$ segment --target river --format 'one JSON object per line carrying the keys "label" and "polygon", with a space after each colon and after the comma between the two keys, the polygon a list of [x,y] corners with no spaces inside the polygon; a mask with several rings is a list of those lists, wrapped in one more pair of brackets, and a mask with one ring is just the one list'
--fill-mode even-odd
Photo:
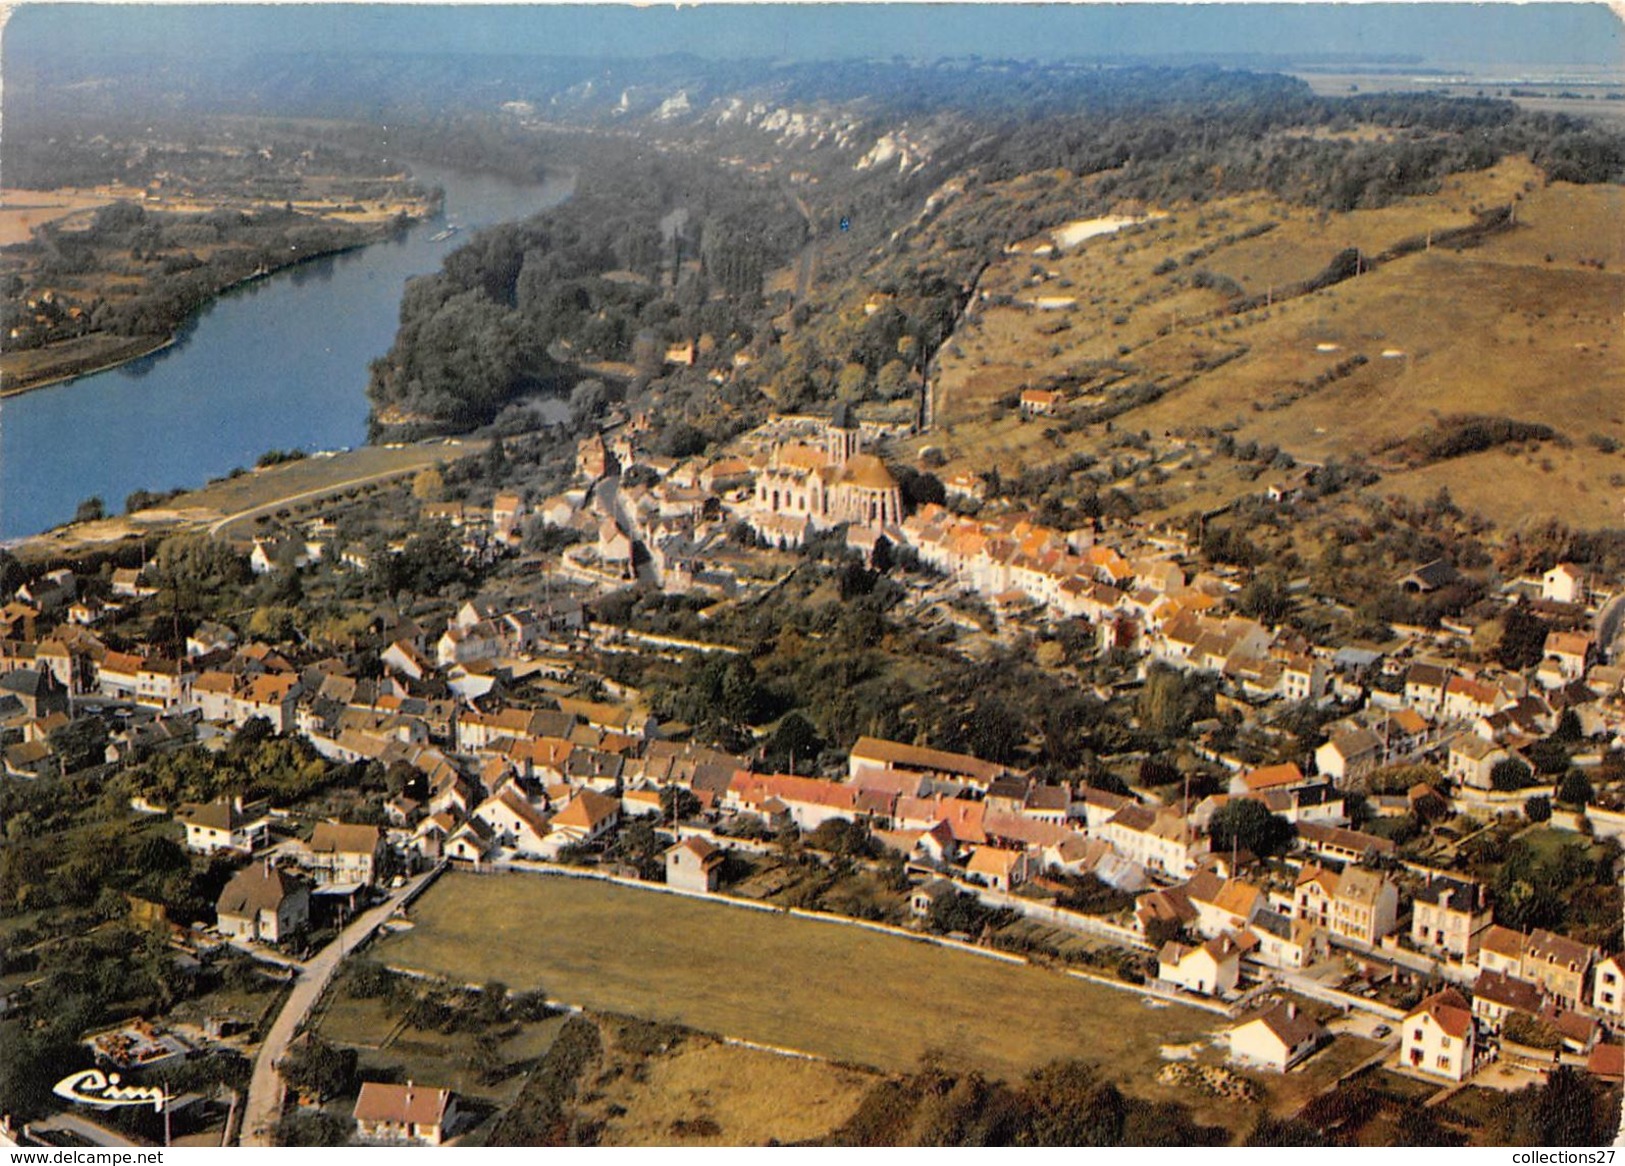
{"label": "river", "polygon": [[[361,445],[366,437],[368,365],[386,352],[394,338],[404,283],[412,276],[436,271],[444,255],[465,241],[471,229],[528,216],[568,199],[573,181],[564,175],[539,183],[517,183],[495,176],[414,165],[416,179],[445,189],[444,218],[417,224],[397,238],[303,264],[229,291],[201,311],[170,347],[126,365],[0,401],[0,541],[34,534],[72,518],[81,500],[100,495],[110,513],[120,512],[130,492],[199,486],[239,466],[250,467],[269,449],[327,450]],[[463,228],[447,239],[434,239],[450,222]]]}

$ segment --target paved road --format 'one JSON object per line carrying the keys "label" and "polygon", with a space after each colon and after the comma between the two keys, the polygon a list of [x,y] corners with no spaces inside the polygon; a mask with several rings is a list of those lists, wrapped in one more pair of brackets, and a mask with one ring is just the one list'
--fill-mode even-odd
{"label": "paved road", "polygon": [[1594,626],[1595,638],[1607,662],[1618,663],[1625,654],[1625,594],[1621,594],[1608,601],[1599,612]]}
{"label": "paved road", "polygon": [[240,1144],[246,1146],[272,1146],[283,1103],[284,1085],[275,1067],[347,953],[353,952],[392,914],[398,905],[414,896],[441,868],[436,868],[416,877],[378,906],[357,917],[334,941],[303,965],[303,969],[257,1054],[244,1110]]}

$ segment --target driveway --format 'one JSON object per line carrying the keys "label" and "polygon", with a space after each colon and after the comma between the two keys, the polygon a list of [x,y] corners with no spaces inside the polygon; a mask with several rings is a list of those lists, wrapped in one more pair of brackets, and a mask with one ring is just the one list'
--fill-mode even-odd
{"label": "driveway", "polygon": [[246,1146],[272,1146],[283,1105],[284,1085],[275,1067],[345,957],[367,940],[394,912],[397,906],[416,894],[419,889],[440,872],[438,867],[416,877],[380,904],[357,917],[328,946],[305,963],[256,1057],[244,1112],[240,1144]]}

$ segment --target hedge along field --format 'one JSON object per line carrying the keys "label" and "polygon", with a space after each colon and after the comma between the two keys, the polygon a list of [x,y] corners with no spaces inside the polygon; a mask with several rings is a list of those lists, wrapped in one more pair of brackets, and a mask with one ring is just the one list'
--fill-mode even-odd
{"label": "hedge along field", "polygon": [[412,909],[415,928],[380,941],[373,955],[383,963],[475,983],[499,980],[516,989],[542,988],[553,998],[598,1011],[627,1014],[890,1071],[912,1071],[929,1050],[949,1066],[977,1069],[1011,1079],[1055,1058],[1091,1060],[1136,1092],[1146,1092],[1161,1061],[1158,1046],[1199,1041],[1223,1022],[1218,1016],[1176,1005],[1150,1007],[1138,996],[1024,964],[1008,963],[869,930],[561,876],[451,874],[442,878]]}

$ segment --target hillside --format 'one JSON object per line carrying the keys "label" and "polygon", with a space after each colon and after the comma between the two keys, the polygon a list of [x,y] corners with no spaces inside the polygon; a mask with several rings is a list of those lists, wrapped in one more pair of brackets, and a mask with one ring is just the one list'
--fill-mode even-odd
{"label": "hillside", "polygon": [[[1459,503],[1504,524],[1550,515],[1584,527],[1619,523],[1625,457],[1603,451],[1625,441],[1625,377],[1615,339],[1625,304],[1625,241],[1615,227],[1625,207],[1620,187],[1553,184],[1523,158],[1509,158],[1489,170],[1450,178],[1436,194],[1406,198],[1382,209],[1325,213],[1258,196],[1155,208],[1164,216],[1060,251],[1047,236],[1018,241],[982,274],[972,306],[942,350],[933,385],[937,427],[915,447],[935,446],[947,459],[940,472],[1030,469],[1084,451],[1099,455],[1123,429],[1181,437],[1219,429],[1308,461],[1365,459],[1384,475],[1384,490],[1420,497],[1447,487]],[[1462,414],[1550,426],[1553,438],[1447,457],[1455,448],[1430,436],[1457,427]],[[1057,388],[1067,400],[1056,415],[1024,422],[1011,397],[1026,388]],[[1317,288],[1346,247],[1360,252],[1347,277]],[[1193,503],[1218,502],[1207,484],[1190,483]],[[1504,222],[1487,210],[1515,207]]]}

